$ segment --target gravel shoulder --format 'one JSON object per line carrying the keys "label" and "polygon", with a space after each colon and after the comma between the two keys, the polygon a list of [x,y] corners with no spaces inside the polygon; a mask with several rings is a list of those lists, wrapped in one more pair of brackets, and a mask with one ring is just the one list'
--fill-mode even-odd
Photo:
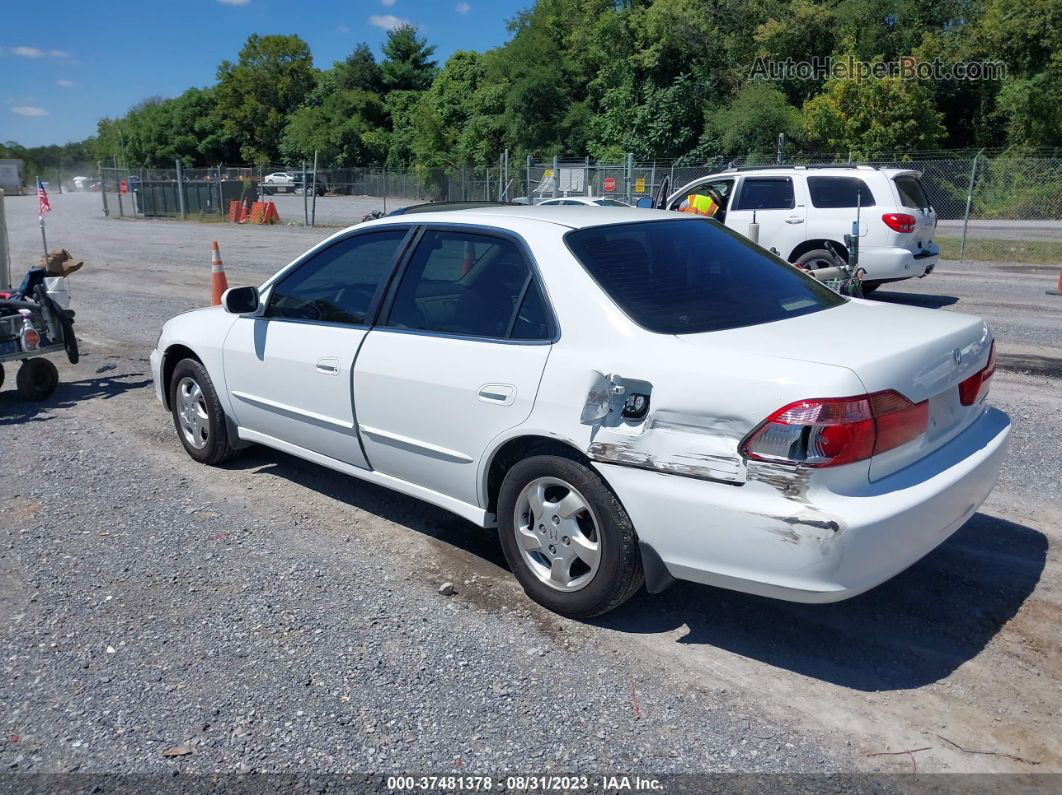
{"label": "gravel shoulder", "polygon": [[[257,449],[218,470],[195,466],[181,451],[168,416],[153,400],[147,357],[165,318],[207,301],[210,240],[218,239],[231,284],[256,283],[330,232],[319,230],[103,219],[95,194],[55,196],[48,237],[88,263],[70,280],[85,357],[77,367],[62,365],[62,386],[44,405],[21,404],[7,383],[0,396],[5,472],[0,482],[0,654],[6,683],[0,694],[6,741],[0,741],[0,765],[15,771],[60,771],[581,772],[592,770],[723,772],[910,771],[911,757],[869,755],[917,748],[918,771],[1054,773],[1062,770],[1062,742],[1058,736],[1062,595],[1059,431],[1062,408],[1055,362],[1062,361],[1062,305],[1043,295],[1045,275],[1003,265],[945,262],[929,279],[883,288],[879,298],[983,315],[993,325],[1003,355],[991,399],[1015,420],[1011,456],[990,501],[949,542],[894,580],[857,599],[830,606],[793,605],[685,583],[659,596],[640,595],[618,611],[590,624],[566,621],[529,603],[506,570],[495,537],[435,508],[272,451]],[[38,255],[35,199],[7,200],[15,263]],[[443,582],[455,583],[453,597],[437,592]]]}

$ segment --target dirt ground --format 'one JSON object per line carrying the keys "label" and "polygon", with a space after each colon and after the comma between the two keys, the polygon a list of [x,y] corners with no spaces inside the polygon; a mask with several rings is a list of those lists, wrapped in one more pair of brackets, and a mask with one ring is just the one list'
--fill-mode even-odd
{"label": "dirt ground", "polygon": [[[979,513],[938,550],[893,580],[854,600],[823,606],[789,604],[682,582],[660,596],[640,595],[615,613],[584,625],[558,618],[532,605],[515,585],[492,538],[433,508],[374,488],[354,488],[346,478],[262,449],[221,470],[206,470],[184,457],[167,414],[154,402],[147,359],[164,319],[208,299],[211,240],[218,239],[231,284],[256,283],[332,231],[103,219],[94,195],[54,196],[49,240],[88,262],[70,281],[85,358],[78,366],[61,366],[63,384],[50,402],[30,406],[16,400],[11,369],[0,397],[0,430],[10,471],[41,478],[42,488],[0,487],[1,528],[13,538],[0,573],[0,621],[11,627],[26,611],[19,594],[36,573],[20,568],[19,533],[35,526],[40,511],[68,506],[49,520],[71,534],[108,515],[117,535],[142,519],[144,495],[119,478],[114,492],[106,483],[123,465],[149,468],[155,479],[144,485],[184,522],[206,521],[210,538],[237,537],[254,523],[284,519],[293,526],[290,541],[307,559],[342,560],[351,538],[373,540],[372,556],[386,556],[400,592],[393,596],[398,616],[432,599],[442,579],[458,583],[457,610],[447,615],[456,633],[504,625],[517,615],[533,649],[575,649],[582,666],[625,671],[647,691],[684,695],[702,705],[727,705],[730,744],[757,739],[766,749],[747,765],[762,770],[784,770],[784,743],[772,744],[771,734],[804,730],[834,769],[900,772],[1062,772],[1062,564],[1062,299],[1043,294],[1057,279],[1057,268],[943,261],[928,279],[884,287],[875,299],[983,315],[996,332],[1001,363],[989,400],[1012,415],[1012,447],[1000,484]],[[6,202],[15,271],[41,253],[34,197]],[[701,770],[725,769],[713,754],[695,749],[676,751],[682,764]],[[93,461],[92,490],[70,503],[69,494],[85,461]],[[697,734],[703,727],[661,719],[662,746],[668,734]],[[31,702],[31,682],[22,680],[6,705]],[[41,465],[40,439],[54,446],[55,466]],[[211,566],[208,544],[189,550]],[[41,750],[44,763],[65,757]],[[123,764],[136,770],[136,754]]]}

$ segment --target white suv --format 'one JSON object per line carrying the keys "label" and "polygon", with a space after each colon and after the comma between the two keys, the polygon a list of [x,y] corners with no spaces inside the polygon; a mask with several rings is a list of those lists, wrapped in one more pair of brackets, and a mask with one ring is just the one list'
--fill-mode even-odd
{"label": "white suv", "polygon": [[759,226],[759,244],[799,267],[810,270],[832,266],[849,255],[843,237],[851,232],[858,200],[860,221],[859,242],[859,265],[865,269],[863,293],[870,293],[883,283],[929,275],[939,258],[939,248],[932,241],[937,219],[920,180],[921,172],[905,169],[883,169],[861,166],[782,166],[737,168],[701,177],[669,195],[667,209],[677,210],[686,196],[712,190],[722,199],[716,220],[745,235],[754,216]]}

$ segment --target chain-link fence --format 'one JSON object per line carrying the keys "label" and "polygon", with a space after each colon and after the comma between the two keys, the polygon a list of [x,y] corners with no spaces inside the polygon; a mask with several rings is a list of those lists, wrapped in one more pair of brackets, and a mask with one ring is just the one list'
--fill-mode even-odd
{"label": "chain-link fence", "polygon": [[[510,201],[534,203],[564,197],[610,197],[629,204],[655,196],[666,182],[673,193],[696,179],[730,168],[777,164],[772,157],[720,158],[698,165],[676,162],[636,163],[631,155],[619,162],[565,159],[510,161],[506,152],[495,166],[396,169],[380,167],[314,168],[312,163],[265,166],[219,166],[191,169],[171,169],[99,167],[103,213],[118,217],[227,218],[232,202],[274,201],[281,223],[311,226],[348,226],[371,215],[426,201]],[[1003,153],[960,156],[951,152],[934,158],[930,153],[900,153],[893,158],[857,162],[850,156],[800,156],[787,158],[781,165],[862,163],[873,166],[919,170],[927,195],[937,211],[942,236],[965,236],[968,223],[992,221],[1019,230],[1037,225],[1055,230],[1062,215],[1062,157],[1024,157]]]}
{"label": "chain-link fence", "polygon": [[902,168],[920,171],[925,189],[941,220],[962,220],[967,217],[976,220],[1047,221],[1062,219],[1062,158],[976,155],[968,158],[940,158],[855,161],[849,158],[802,157],[785,159],[780,163],[773,159],[751,157],[722,159],[702,165],[681,165],[677,163],[594,163],[590,161],[528,161],[526,182],[532,186],[532,200],[538,201],[567,196],[609,196],[634,205],[640,198],[653,197],[667,176],[671,193],[691,182],[725,169],[755,166],[859,163],[884,168]]}
{"label": "chain-link fence", "polygon": [[399,207],[434,201],[493,201],[514,199],[524,188],[520,174],[507,179],[504,165],[492,168],[476,167],[395,169],[376,167],[317,169],[301,164],[294,166],[220,166],[195,169],[140,169],[100,167],[101,202],[104,213],[116,217],[167,217],[206,220],[227,218],[232,202],[274,201],[281,223],[311,226],[347,226],[359,222],[372,213],[387,213]]}

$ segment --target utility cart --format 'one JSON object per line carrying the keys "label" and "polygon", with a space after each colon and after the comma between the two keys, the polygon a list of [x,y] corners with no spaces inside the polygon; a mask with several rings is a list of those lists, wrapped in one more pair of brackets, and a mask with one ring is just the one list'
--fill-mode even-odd
{"label": "utility cart", "polygon": [[23,399],[37,401],[45,400],[53,393],[58,384],[59,377],[57,367],[46,357],[64,353],[73,365],[80,359],[73,327],[74,312],[60,304],[49,290],[50,279],[44,269],[36,268],[28,273],[20,288],[6,297],[0,297],[0,387],[5,379],[4,363],[21,362],[16,375],[17,391]]}

